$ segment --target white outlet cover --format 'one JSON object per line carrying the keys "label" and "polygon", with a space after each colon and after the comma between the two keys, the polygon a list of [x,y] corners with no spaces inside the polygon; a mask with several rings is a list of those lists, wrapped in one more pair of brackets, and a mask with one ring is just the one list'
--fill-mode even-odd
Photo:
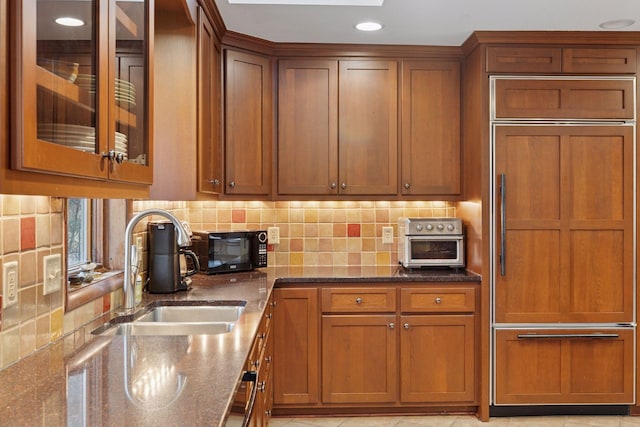
{"label": "white outlet cover", "polygon": [[389,244],[393,243],[393,227],[388,226],[390,227],[383,227],[382,230],[382,243],[385,244]]}
{"label": "white outlet cover", "polygon": [[279,244],[280,240],[279,227],[268,227],[268,243],[271,244]]}
{"label": "white outlet cover", "polygon": [[62,279],[61,256],[60,254],[56,254],[52,255],[46,256],[43,259],[43,271],[44,279],[43,294],[46,295],[59,291],[62,286]]}
{"label": "white outlet cover", "polygon": [[5,308],[15,304],[18,302],[18,285],[19,281],[18,270],[18,261],[11,261],[3,264],[3,278],[2,308]]}

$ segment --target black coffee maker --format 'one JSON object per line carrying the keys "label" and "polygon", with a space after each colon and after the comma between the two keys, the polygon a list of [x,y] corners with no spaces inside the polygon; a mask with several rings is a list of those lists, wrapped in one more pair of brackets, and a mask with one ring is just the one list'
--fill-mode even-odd
{"label": "black coffee maker", "polygon": [[149,279],[147,289],[148,293],[171,293],[188,289],[192,280],[187,277],[196,273],[199,269],[198,259],[194,252],[185,247],[178,247],[177,242],[177,234],[174,224],[168,221],[164,222],[148,222],[149,256],[148,275]]}

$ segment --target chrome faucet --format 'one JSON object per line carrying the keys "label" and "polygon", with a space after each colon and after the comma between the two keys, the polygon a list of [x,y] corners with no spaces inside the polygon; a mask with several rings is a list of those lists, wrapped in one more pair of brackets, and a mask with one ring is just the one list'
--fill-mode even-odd
{"label": "chrome faucet", "polygon": [[132,257],[136,250],[135,245],[132,244],[133,234],[133,230],[140,220],[145,217],[155,215],[162,216],[171,221],[175,227],[178,233],[177,242],[178,246],[183,247],[190,246],[191,242],[189,234],[183,225],[174,215],[167,211],[159,209],[150,209],[137,213],[128,223],[125,230],[124,259],[124,283],[123,287],[124,295],[124,310],[130,310],[135,308],[135,291],[134,289],[135,281]]}

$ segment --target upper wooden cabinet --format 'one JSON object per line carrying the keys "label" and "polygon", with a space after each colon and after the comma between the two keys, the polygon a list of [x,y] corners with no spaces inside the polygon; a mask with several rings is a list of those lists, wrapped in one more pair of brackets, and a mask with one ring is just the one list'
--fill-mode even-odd
{"label": "upper wooden cabinet", "polygon": [[500,73],[518,73],[541,74],[545,73],[610,74],[636,74],[636,49],[623,47],[617,48],[560,47],[509,47],[495,46],[487,48],[486,71]]}
{"label": "upper wooden cabinet", "polygon": [[397,153],[398,149],[397,126],[397,61],[312,59],[314,60],[281,60],[279,66],[279,87],[278,194],[286,195],[397,195]]}
{"label": "upper wooden cabinet", "polygon": [[[153,50],[152,36],[154,2],[94,1],[82,2],[48,1],[11,2],[11,12],[16,36],[12,46],[11,117],[12,132],[11,167],[17,170],[148,185],[152,182],[151,107],[152,69],[149,65]],[[79,14],[85,19],[84,26],[66,27],[55,23],[54,17]]]}
{"label": "upper wooden cabinet", "polygon": [[401,191],[402,195],[440,196],[459,195],[461,191],[460,146],[460,66],[457,61],[406,61],[402,62],[401,105],[402,118],[401,127],[401,148],[402,152],[401,177]]}
{"label": "upper wooden cabinet", "polygon": [[634,120],[635,116],[635,81],[633,77],[583,78],[543,78],[496,77],[492,79],[493,103],[491,111],[493,120],[517,119],[549,120],[554,119]]}
{"label": "upper wooden cabinet", "polygon": [[267,196],[271,193],[272,149],[272,104],[271,62],[268,57],[226,49],[225,54],[225,181],[225,194],[232,195]]}
{"label": "upper wooden cabinet", "polygon": [[223,172],[224,159],[223,154],[223,141],[221,129],[221,115],[222,55],[220,43],[208,18],[200,7],[198,15],[197,47],[198,51],[198,87],[197,91],[198,103],[198,122],[197,126],[198,156],[198,179],[197,188],[199,192],[217,194],[224,191]]}

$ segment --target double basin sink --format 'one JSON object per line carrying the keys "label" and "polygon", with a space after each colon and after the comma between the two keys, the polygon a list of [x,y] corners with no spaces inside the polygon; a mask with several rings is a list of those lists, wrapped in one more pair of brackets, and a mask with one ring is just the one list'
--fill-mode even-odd
{"label": "double basin sink", "polygon": [[209,335],[223,334],[231,331],[243,312],[247,301],[159,301],[151,304],[133,315],[116,317],[110,322],[93,331],[92,334],[109,336],[118,335],[198,335],[202,334]]}

